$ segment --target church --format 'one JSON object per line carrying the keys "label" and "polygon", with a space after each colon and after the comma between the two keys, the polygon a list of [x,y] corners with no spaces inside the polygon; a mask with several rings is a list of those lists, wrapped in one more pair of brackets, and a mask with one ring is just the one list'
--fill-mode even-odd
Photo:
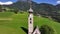
{"label": "church", "polygon": [[34,30],[33,21],[33,11],[31,7],[29,10],[29,12],[28,23],[28,34],[41,34],[40,30],[39,32],[39,27],[37,26]]}
{"label": "church", "polygon": [[30,5],[30,9],[28,10],[29,14],[28,19],[28,34],[41,34],[40,30],[39,32],[39,28],[38,25],[35,29],[33,25],[34,24],[33,21],[34,23],[33,16],[34,18],[33,13],[32,4],[31,0],[29,0],[30,2],[29,1]]}

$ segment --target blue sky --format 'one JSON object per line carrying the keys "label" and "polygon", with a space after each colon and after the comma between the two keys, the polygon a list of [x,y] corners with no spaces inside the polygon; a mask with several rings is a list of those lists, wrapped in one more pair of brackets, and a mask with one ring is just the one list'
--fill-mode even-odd
{"label": "blue sky", "polygon": [[35,2],[40,3],[44,3],[55,4],[53,5],[57,4],[57,0],[33,0]]}
{"label": "blue sky", "polygon": [[16,2],[18,0],[0,0],[1,2],[5,2],[9,1]]}
{"label": "blue sky", "polygon": [[[38,3],[47,3],[56,5],[57,4],[57,0],[31,0]],[[9,1],[16,2],[18,0],[0,0],[0,2],[5,2]]]}

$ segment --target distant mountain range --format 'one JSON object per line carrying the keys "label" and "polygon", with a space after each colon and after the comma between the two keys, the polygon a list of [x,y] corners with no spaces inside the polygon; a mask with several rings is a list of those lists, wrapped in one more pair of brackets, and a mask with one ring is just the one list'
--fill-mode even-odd
{"label": "distant mountain range", "polygon": [[[45,16],[47,15],[47,16],[51,16],[53,18],[57,20],[60,21],[60,12],[59,12],[60,11],[60,4],[57,5],[48,4],[48,3],[40,3],[40,4],[37,4],[37,3],[32,1],[32,7],[34,11],[34,14],[40,14],[40,15],[44,15]],[[4,7],[12,8],[12,9],[19,9],[19,10],[27,11],[29,9],[29,1],[27,2],[27,0],[26,1],[25,0],[19,0],[19,1],[17,1],[16,3],[13,3],[12,5],[4,5]],[[52,16],[53,16],[53,17]]]}
{"label": "distant mountain range", "polygon": [[[17,1],[18,2],[11,4],[13,5],[4,5],[4,7],[7,7],[12,8],[13,6],[14,9],[18,8],[16,9],[24,10],[28,10],[29,6],[29,2],[26,1],[28,0],[21,0]],[[49,5],[53,7],[51,4],[43,3],[37,4],[37,3],[32,1],[33,8],[36,9],[38,6],[38,8],[43,6],[44,4],[45,7]],[[57,9],[60,9],[60,4],[59,4],[55,6]]]}

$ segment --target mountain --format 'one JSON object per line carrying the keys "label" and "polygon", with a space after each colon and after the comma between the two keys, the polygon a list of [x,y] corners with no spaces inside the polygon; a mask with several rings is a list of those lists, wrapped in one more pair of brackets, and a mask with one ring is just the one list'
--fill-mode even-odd
{"label": "mountain", "polygon": [[[43,3],[37,4],[37,3],[32,1],[32,7],[34,11],[34,13],[33,11],[34,15],[38,15],[38,14],[42,16],[47,17],[47,16],[59,21],[60,23],[59,15],[60,17],[60,11],[59,13],[60,9],[60,4],[56,5],[56,6],[51,4]],[[28,0],[21,0],[17,1],[18,2],[11,4],[13,5],[4,5],[4,7],[9,7],[7,8],[18,10],[16,9],[20,10],[25,11],[29,10],[29,2],[26,1]],[[58,10],[59,10],[59,11],[58,12]],[[58,16],[58,17],[57,18],[57,16]]]}
{"label": "mountain", "polygon": [[57,10],[60,10],[60,4],[59,4],[57,5],[56,6]]}
{"label": "mountain", "polygon": [[27,9],[27,5],[28,5],[26,1],[25,1],[19,0],[21,1],[16,1],[18,2],[11,4],[13,5],[7,5],[9,6],[5,5],[3,6],[11,8],[13,7],[13,9],[18,9],[23,10]]}

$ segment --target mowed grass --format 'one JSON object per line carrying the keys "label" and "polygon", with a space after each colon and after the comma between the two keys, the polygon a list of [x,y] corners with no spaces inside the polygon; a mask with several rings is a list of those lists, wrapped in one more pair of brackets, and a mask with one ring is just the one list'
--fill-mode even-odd
{"label": "mowed grass", "polygon": [[[28,29],[28,13],[24,12],[25,13],[20,13],[16,14],[9,12],[2,12],[4,13],[0,13],[0,18],[4,20],[0,20],[0,34],[26,34],[22,29],[21,27],[23,27],[27,29]],[[55,30],[55,34],[60,34],[60,23],[54,22],[53,20],[46,18],[42,17],[34,16],[34,27],[38,25],[40,29],[40,26],[44,25],[48,25],[54,29]],[[10,19],[11,19],[13,20],[8,20]],[[7,20],[5,20],[6,18]]]}

